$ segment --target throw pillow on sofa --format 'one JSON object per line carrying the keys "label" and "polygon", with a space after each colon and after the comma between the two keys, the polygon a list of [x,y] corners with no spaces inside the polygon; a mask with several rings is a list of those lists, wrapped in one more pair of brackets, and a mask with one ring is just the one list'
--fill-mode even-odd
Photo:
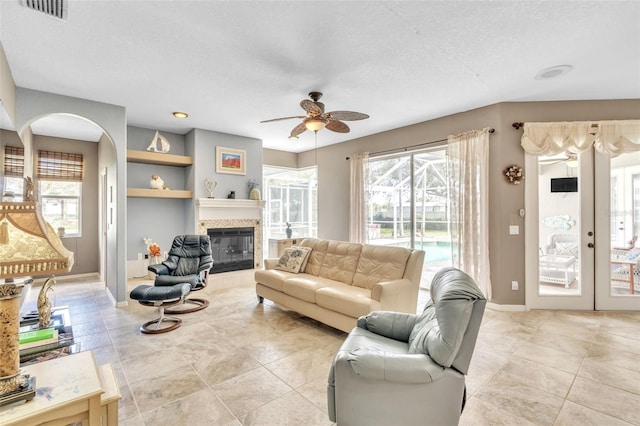
{"label": "throw pillow on sofa", "polygon": [[305,257],[302,265],[299,271],[300,272],[304,272],[307,264],[311,256],[312,248],[308,247],[300,246],[294,246],[296,245],[290,247],[295,249],[298,248],[307,251],[307,255]]}
{"label": "throw pillow on sofa", "polygon": [[285,248],[283,253],[275,267],[275,269],[294,273],[298,273],[303,270],[310,253],[312,249],[307,247],[294,246]]}

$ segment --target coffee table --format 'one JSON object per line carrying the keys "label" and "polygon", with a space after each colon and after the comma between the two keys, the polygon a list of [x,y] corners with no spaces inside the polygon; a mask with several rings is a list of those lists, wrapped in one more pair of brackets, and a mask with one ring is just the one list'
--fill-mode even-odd
{"label": "coffee table", "polygon": [[576,279],[576,270],[575,268],[576,258],[572,256],[548,255],[542,255],[539,260],[539,280],[542,282],[547,282],[564,285],[566,289],[569,288],[570,284]]}

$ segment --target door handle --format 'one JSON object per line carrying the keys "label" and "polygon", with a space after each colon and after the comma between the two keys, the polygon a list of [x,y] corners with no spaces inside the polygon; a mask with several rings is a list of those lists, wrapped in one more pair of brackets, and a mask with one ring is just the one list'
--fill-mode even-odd
{"label": "door handle", "polygon": [[595,244],[593,243],[589,243],[588,242],[587,247],[592,248],[596,247],[595,246]]}

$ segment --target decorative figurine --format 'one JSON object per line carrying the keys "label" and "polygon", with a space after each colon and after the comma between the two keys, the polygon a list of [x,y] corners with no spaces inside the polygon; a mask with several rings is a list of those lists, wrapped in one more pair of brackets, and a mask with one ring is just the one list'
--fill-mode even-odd
{"label": "decorative figurine", "polygon": [[291,224],[288,222],[286,222],[287,228],[285,230],[287,239],[292,237],[292,231]]}
{"label": "decorative figurine", "polygon": [[153,189],[167,190],[169,189],[164,182],[162,178],[157,175],[152,175],[150,183],[150,188]]}
{"label": "decorative figurine", "polygon": [[39,327],[44,328],[48,327],[51,321],[51,310],[52,306],[47,294],[50,291],[54,291],[53,286],[56,282],[55,277],[53,276],[46,280],[41,289],[38,296],[37,301],[37,307],[39,318]]}
{"label": "decorative figurine", "polygon": [[31,177],[25,177],[24,180],[24,192],[23,197],[24,201],[35,201],[34,188],[34,183]]}
{"label": "decorative figurine", "polygon": [[[170,149],[170,145],[167,138],[161,135],[157,130],[150,144],[147,148],[147,151],[153,152],[168,153]],[[162,148],[158,149],[158,142],[159,140]]]}
{"label": "decorative figurine", "polygon": [[213,195],[214,191],[217,186],[217,181],[213,180],[208,179],[210,178],[205,178],[204,183],[205,186],[209,194],[209,198],[215,198]]}

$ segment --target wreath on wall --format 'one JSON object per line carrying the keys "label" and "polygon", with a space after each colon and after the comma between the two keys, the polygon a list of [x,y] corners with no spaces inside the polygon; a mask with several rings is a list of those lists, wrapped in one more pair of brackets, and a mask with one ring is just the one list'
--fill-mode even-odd
{"label": "wreath on wall", "polygon": [[517,165],[510,165],[504,170],[504,174],[508,182],[516,185],[520,184],[524,177],[523,169]]}

